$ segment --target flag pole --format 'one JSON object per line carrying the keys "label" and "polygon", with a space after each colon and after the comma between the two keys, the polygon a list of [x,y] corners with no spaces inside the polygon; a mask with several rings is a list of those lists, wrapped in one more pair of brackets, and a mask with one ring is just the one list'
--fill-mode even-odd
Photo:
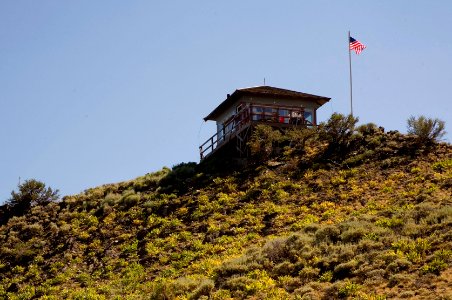
{"label": "flag pole", "polygon": [[350,31],[348,31],[348,41],[347,41],[349,56],[349,69],[350,87],[350,102],[351,116],[353,116],[353,109],[352,92],[352,69],[351,58],[350,41]]}

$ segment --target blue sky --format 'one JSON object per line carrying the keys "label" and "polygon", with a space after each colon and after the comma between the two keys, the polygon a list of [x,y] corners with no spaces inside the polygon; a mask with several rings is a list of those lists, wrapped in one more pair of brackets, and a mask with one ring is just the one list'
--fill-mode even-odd
{"label": "blue sky", "polygon": [[[411,115],[424,115],[445,120],[448,131],[452,131],[451,95],[452,71],[452,1],[265,1],[261,0],[199,1],[142,1],[88,0],[73,1],[0,1],[0,203],[7,199],[19,180],[34,178],[60,190],[62,195],[73,194],[98,185],[126,180],[182,162],[198,161],[198,145],[214,133],[214,125],[201,121],[226,95],[238,88],[262,85],[265,77],[268,85],[331,97],[332,101],[319,110],[319,120],[326,120],[332,112],[349,113],[349,91],[347,30],[368,47],[360,56],[353,55],[354,112],[362,123],[374,122],[388,130],[406,131],[406,120]],[[448,133],[445,139],[450,142],[452,134]]]}

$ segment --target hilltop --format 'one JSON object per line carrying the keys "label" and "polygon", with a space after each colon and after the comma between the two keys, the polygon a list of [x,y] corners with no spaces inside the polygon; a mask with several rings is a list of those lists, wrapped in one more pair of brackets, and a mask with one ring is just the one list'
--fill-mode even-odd
{"label": "hilltop", "polygon": [[383,128],[369,123],[354,129],[355,122],[349,118],[334,117],[317,129],[292,130],[285,135],[266,126],[258,127],[250,143],[252,157],[248,162],[212,158],[200,164],[184,163],[128,181],[89,189],[80,194],[64,197],[61,201],[34,205],[24,215],[12,217],[0,229],[0,297],[11,299],[335,299],[343,298],[368,299],[449,299],[452,292],[452,146],[397,132],[385,132]]}

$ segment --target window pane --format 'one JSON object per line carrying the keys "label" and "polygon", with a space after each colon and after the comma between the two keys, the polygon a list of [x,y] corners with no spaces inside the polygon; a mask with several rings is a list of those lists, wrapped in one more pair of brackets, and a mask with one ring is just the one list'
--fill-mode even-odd
{"label": "window pane", "polygon": [[252,108],[252,112],[255,113],[261,113],[263,112],[263,108],[262,107],[258,107],[254,106]]}
{"label": "window pane", "polygon": [[282,116],[288,116],[289,113],[287,109],[279,109],[279,115]]}
{"label": "window pane", "polygon": [[306,111],[304,112],[304,116],[305,120],[309,123],[312,123],[313,121],[313,116],[312,112],[308,111]]}

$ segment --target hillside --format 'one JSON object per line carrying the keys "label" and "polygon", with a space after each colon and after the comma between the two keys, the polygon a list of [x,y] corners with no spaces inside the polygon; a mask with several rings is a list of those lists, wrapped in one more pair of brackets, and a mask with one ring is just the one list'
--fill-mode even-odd
{"label": "hillside", "polygon": [[283,136],[267,127],[259,127],[250,144],[253,157],[246,165],[237,161],[210,160],[202,164],[186,163],[125,182],[105,185],[87,190],[82,194],[64,197],[62,201],[33,206],[26,215],[13,217],[0,228],[0,298],[11,299],[343,299],[451,299],[452,291],[452,150],[451,144],[430,142],[416,136],[384,131],[371,123],[354,129],[354,122],[345,119],[331,120],[316,130],[292,131]]}

